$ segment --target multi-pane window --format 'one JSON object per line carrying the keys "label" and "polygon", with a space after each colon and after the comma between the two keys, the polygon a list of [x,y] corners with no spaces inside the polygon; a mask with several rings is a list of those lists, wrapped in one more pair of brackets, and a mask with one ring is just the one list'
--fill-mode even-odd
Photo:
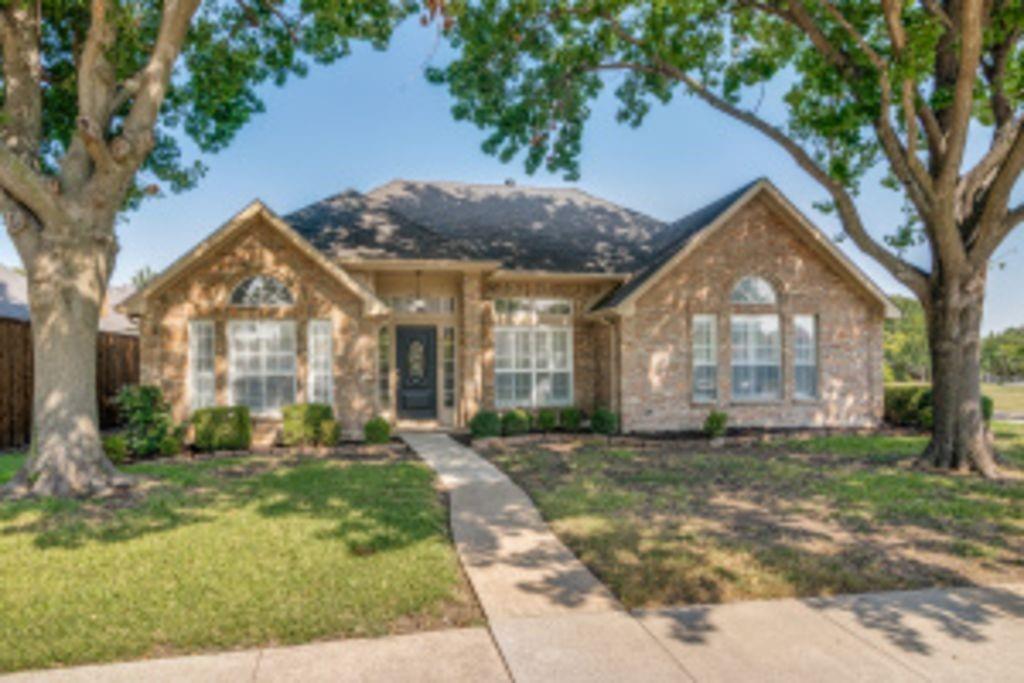
{"label": "multi-pane window", "polygon": [[815,399],[818,395],[818,373],[817,320],[815,316],[809,315],[796,315],[794,319],[794,368],[795,394],[798,399]]}
{"label": "multi-pane window", "polygon": [[736,304],[775,305],[776,297],[774,290],[770,284],[762,278],[754,276],[748,276],[741,279],[734,288],[731,294],[731,303]]}
{"label": "multi-pane window", "polygon": [[291,293],[285,285],[273,277],[262,275],[257,275],[244,280],[236,286],[231,295],[230,302],[232,306],[247,307],[272,307],[293,305],[294,301]]}
{"label": "multi-pane window", "polygon": [[333,405],[333,365],[332,328],[330,320],[311,320],[308,324],[307,344],[308,348],[308,400],[313,403]]}
{"label": "multi-pane window", "polygon": [[391,335],[389,327],[385,326],[380,328],[378,335],[378,397],[381,408],[386,409],[390,407],[391,401],[390,367],[391,361]]}
{"label": "multi-pane window", "polygon": [[247,405],[254,414],[276,414],[281,407],[296,402],[296,364],[295,323],[291,321],[274,321],[268,320],[250,321],[236,320],[228,323],[229,361],[229,382],[232,405]]}
{"label": "multi-pane window", "polygon": [[455,404],[456,366],[456,356],[455,329],[452,327],[445,327],[443,331],[443,399],[445,408],[452,408]]}
{"label": "multi-pane window", "polygon": [[572,331],[570,327],[538,327],[534,328],[495,328],[495,372],[496,402],[500,407],[523,406],[551,406],[572,404]]}
{"label": "multi-pane window", "polygon": [[188,330],[189,338],[189,383],[191,408],[194,410],[215,405],[215,345],[214,322],[205,320],[194,320],[189,322]]}
{"label": "multi-pane window", "polygon": [[731,320],[732,382],[732,399],[744,401],[775,400],[781,397],[781,341],[779,319],[778,315],[734,315]]}
{"label": "multi-pane window", "polygon": [[692,334],[693,378],[692,386],[693,398],[695,402],[714,402],[717,397],[717,346],[716,319],[714,315],[697,315],[693,317]]}

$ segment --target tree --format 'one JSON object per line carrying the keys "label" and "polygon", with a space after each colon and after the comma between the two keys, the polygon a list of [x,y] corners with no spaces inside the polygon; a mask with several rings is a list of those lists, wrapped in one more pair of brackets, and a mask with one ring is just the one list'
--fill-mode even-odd
{"label": "tree", "polygon": [[155,277],[156,273],[147,264],[135,272],[131,279],[132,287],[136,290],[142,289],[145,285]]}
{"label": "tree", "polygon": [[982,366],[985,372],[991,375],[1000,382],[1024,378],[1024,326],[1005,329],[1001,332],[988,335],[984,340],[982,346]]}
{"label": "tree", "polygon": [[184,162],[179,140],[190,138],[201,152],[218,152],[263,105],[256,87],[268,81],[281,86],[290,75],[304,75],[309,61],[328,63],[347,55],[352,40],[364,40],[382,48],[397,21],[414,9],[409,0],[232,0],[165,0],[161,2],[11,0],[0,7],[0,76],[3,82],[0,157],[0,212],[28,276],[34,351],[33,441],[28,461],[7,489],[16,494],[89,495],[126,482],[103,455],[97,424],[95,366],[98,317],[119,247],[113,224],[121,211],[160,191],[159,182],[176,192],[193,186],[202,174],[202,165]]}
{"label": "tree", "polygon": [[916,299],[893,294],[890,298],[899,310],[901,317],[885,321],[884,352],[887,373],[892,379],[899,382],[914,381],[927,381],[930,377],[930,358],[925,317],[923,307]]}
{"label": "tree", "polygon": [[[1024,165],[1024,118],[1021,114],[1024,74],[1021,45],[1024,5],[1015,0],[666,0],[644,2],[621,0],[469,0],[447,4],[444,30],[457,54],[449,64],[427,70],[430,81],[445,84],[455,99],[453,115],[491,131],[482,148],[506,161],[523,152],[528,172],[542,166],[577,177],[583,132],[594,100],[609,83],[608,74],[621,73],[614,92],[620,104],[618,120],[639,126],[652,105],[684,92],[756,130],[781,147],[825,192],[824,209],[836,212],[846,235],[911,291],[925,308],[934,373],[935,421],[926,458],[943,469],[972,467],[990,477],[998,474],[980,413],[980,325],[988,264],[995,250],[1024,218],[1024,204],[1010,207],[1011,193]],[[856,202],[866,172],[883,168],[886,186],[900,193],[905,203],[905,218],[869,231]],[[786,120],[774,121],[759,112],[758,103],[780,91]],[[904,253],[915,244],[926,244],[930,261],[922,267]],[[972,135],[987,140],[984,151],[973,165],[966,148]]]}

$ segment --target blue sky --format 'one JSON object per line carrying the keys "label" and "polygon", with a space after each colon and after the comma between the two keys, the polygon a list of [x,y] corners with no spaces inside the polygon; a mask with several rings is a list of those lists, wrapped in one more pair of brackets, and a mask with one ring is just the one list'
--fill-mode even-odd
{"label": "blue sky", "polygon": [[[122,247],[113,282],[123,282],[145,264],[159,271],[254,198],[260,198],[280,214],[345,189],[368,190],[393,178],[501,183],[511,177],[521,184],[565,186],[560,177],[540,172],[531,177],[524,174],[520,159],[505,165],[479,151],[484,134],[468,123],[455,123],[448,112],[451,102],[444,89],[425,83],[422,67],[444,55],[434,30],[410,21],[398,31],[388,52],[378,52],[359,46],[352,56],[330,67],[313,67],[309,76],[265,91],[266,112],[245,127],[228,150],[206,159],[210,171],[196,190],[153,200],[125,219],[118,229]],[[814,210],[812,204],[824,194],[782,151],[753,131],[722,116],[693,98],[677,97],[669,106],[656,106],[640,130],[620,125],[614,121],[614,102],[610,96],[598,102],[586,134],[579,188],[662,219],[675,219],[758,176],[767,176],[829,234],[838,235],[838,224]],[[997,254],[1004,267],[991,270],[985,321],[986,331],[1024,323],[1024,308],[1017,299],[1024,286],[1024,229],[1017,229]],[[881,235],[900,218],[896,195],[870,186],[859,201],[866,223]],[[840,245],[888,292],[900,292],[898,284],[847,240]],[[17,264],[17,257],[5,233],[0,240],[0,263]],[[779,114],[765,104],[761,113]]]}

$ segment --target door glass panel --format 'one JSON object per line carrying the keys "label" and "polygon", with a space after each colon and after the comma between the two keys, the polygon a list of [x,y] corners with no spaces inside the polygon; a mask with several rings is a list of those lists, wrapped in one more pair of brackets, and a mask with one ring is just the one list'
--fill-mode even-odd
{"label": "door glass panel", "polygon": [[407,363],[409,375],[412,380],[419,382],[423,380],[425,376],[425,360],[426,356],[423,342],[417,339],[410,342],[408,349]]}

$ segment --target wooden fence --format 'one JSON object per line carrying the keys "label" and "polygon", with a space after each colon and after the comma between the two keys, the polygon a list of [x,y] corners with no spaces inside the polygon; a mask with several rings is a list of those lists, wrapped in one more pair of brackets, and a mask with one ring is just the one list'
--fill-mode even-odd
{"label": "wooden fence", "polygon": [[[25,446],[31,437],[32,389],[33,385],[33,360],[30,324],[21,320],[0,319],[0,449]],[[121,387],[139,382],[139,344],[136,336],[100,332],[98,340],[97,367],[97,389],[101,427],[105,428],[117,425],[117,412],[112,401]]]}

